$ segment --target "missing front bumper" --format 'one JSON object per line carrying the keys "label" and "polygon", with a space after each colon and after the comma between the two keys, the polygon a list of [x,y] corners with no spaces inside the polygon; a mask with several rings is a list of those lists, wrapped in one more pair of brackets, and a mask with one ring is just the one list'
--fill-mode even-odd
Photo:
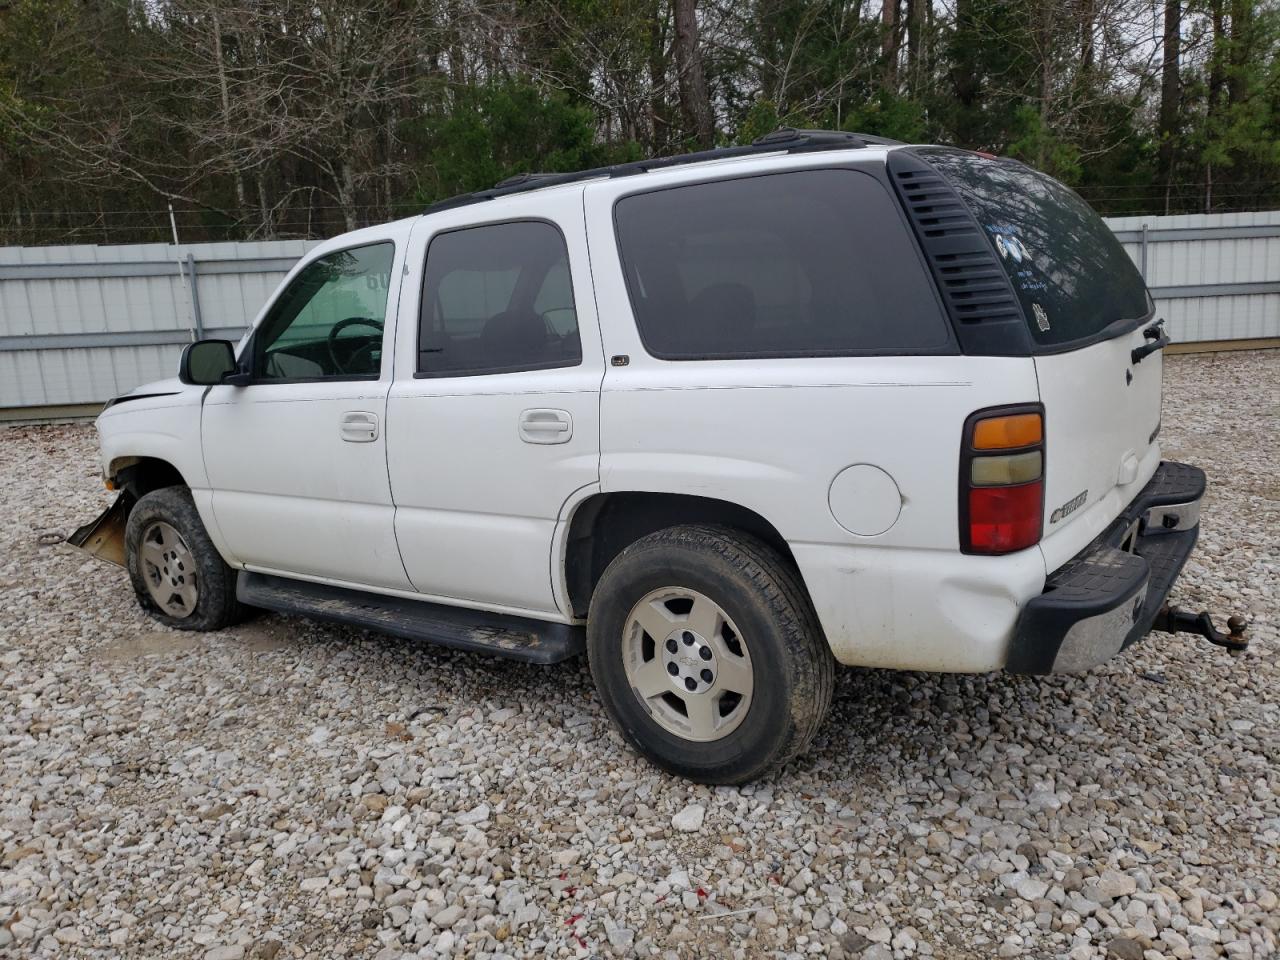
{"label": "missing front bumper", "polygon": [[122,566],[126,564],[125,527],[134,499],[128,491],[123,491],[117,498],[114,503],[94,520],[73,532],[67,539],[68,543],[97,558]]}

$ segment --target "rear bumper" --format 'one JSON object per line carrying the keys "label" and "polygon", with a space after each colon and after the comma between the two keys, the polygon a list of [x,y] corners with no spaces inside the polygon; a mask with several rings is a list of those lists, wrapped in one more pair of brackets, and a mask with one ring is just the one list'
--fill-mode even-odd
{"label": "rear bumper", "polygon": [[[1005,669],[1014,673],[1039,674],[1081,672],[1105,661],[1147,634],[1198,538],[1200,506],[1205,490],[1205,475],[1198,467],[1165,461],[1144,488],[1101,535],[1047,579],[1044,591],[1025,605],[1018,618]],[[1131,541],[1132,551],[1121,548]]]}

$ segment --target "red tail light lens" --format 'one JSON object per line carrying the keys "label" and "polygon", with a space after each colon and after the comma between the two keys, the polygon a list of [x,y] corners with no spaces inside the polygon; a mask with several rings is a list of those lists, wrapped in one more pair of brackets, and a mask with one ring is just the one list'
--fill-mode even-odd
{"label": "red tail light lens", "polygon": [[971,552],[998,554],[1024,549],[1037,543],[1041,536],[1043,509],[1043,480],[1011,487],[980,487],[969,490],[969,537]]}
{"label": "red tail light lens", "polygon": [[1023,550],[1038,543],[1043,532],[1044,458],[1043,409],[1038,403],[1018,406],[990,408],[973,413],[965,422],[960,461],[960,546],[964,553],[994,555]]}

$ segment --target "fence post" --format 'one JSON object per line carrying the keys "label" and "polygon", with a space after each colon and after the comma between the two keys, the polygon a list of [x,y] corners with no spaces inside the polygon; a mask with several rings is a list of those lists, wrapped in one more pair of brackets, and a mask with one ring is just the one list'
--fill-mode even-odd
{"label": "fence post", "polygon": [[188,252],[186,259],[192,310],[192,314],[196,340],[203,339],[203,323],[198,291],[198,283],[194,255]]}
{"label": "fence post", "polygon": [[1142,226],[1141,241],[1140,272],[1145,283],[1147,281],[1148,271],[1148,225],[1144,222]]}

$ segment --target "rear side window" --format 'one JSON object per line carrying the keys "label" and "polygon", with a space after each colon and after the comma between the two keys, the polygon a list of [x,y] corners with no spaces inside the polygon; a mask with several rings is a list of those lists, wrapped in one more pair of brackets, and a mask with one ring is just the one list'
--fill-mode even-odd
{"label": "rear side window", "polygon": [[950,348],[947,324],[893,199],[873,177],[850,170],[818,170],[776,174],[678,187],[624,197],[615,206],[616,231],[632,304],[643,343],[653,356],[674,360],[938,352]]}
{"label": "rear side window", "polygon": [[542,221],[523,221],[474,227],[443,233],[432,239],[427,254],[419,328],[418,376],[472,375],[573,366],[581,362],[581,349],[565,240],[557,228]]}
{"label": "rear side window", "polygon": [[1020,163],[996,160],[952,150],[920,149],[917,154],[937,169],[963,198],[992,243],[1020,301],[1032,335],[1039,345],[1056,346],[1114,335],[1152,315],[1153,306],[1141,275],[1107,225],[1079,196],[1059,182]]}

